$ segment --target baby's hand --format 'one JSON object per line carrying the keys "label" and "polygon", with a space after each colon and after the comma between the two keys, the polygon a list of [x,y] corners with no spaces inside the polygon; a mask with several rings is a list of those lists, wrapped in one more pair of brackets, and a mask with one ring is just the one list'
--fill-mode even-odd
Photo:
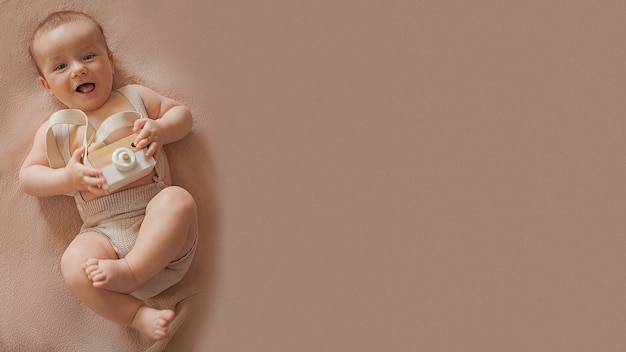
{"label": "baby's hand", "polygon": [[66,182],[72,186],[75,189],[79,191],[88,191],[97,195],[104,195],[109,194],[109,191],[101,188],[107,181],[102,176],[102,171],[85,165],[82,162],[82,157],[86,148],[83,146],[75,151],[65,168],[66,172]]}
{"label": "baby's hand", "polygon": [[133,132],[138,133],[138,135],[134,142],[134,144],[137,148],[142,149],[147,147],[145,154],[146,158],[148,158],[156,153],[161,146],[160,139],[160,129],[158,124],[156,121],[149,118],[142,118],[135,121],[133,129]]}

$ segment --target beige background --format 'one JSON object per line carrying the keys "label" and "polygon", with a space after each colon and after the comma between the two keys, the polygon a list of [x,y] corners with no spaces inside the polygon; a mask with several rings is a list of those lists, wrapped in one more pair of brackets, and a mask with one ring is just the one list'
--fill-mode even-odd
{"label": "beige background", "polygon": [[[626,5],[618,1],[587,2],[577,1],[222,1],[106,2],[90,6],[77,1],[51,2],[0,2],[4,30],[0,50],[15,58],[25,58],[17,44],[39,16],[56,7],[100,8],[95,14],[105,26],[120,67],[134,72],[142,82],[191,106],[196,122],[193,135],[172,148],[173,162],[181,171],[174,176],[199,199],[205,229],[198,276],[206,283],[207,308],[196,351],[621,351],[626,348],[626,313],[625,120]],[[16,176],[31,137],[28,133],[47,117],[47,99],[36,85],[36,75],[25,59],[14,65],[0,65],[0,79],[3,159],[0,163],[0,184],[3,190],[1,236],[2,321],[0,331],[3,343],[28,342],[37,347],[62,329],[54,325],[58,311],[39,302],[17,301],[10,292],[44,292],[72,304],[53,266],[63,247],[48,252],[47,240],[38,239],[36,249],[22,243],[50,235],[38,213],[61,201],[37,201],[18,192]],[[103,324],[75,309],[80,325],[69,325],[81,339],[92,339]],[[14,273],[21,265],[37,268],[22,276]],[[29,103],[25,96],[35,97],[39,105]]]}

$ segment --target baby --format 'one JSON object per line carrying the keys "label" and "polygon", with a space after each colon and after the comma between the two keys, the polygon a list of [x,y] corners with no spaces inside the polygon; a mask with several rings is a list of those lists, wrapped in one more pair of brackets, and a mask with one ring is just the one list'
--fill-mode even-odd
{"label": "baby", "polygon": [[145,158],[155,157],[156,166],[149,174],[113,192],[106,188],[102,170],[83,165],[85,126],[69,124],[54,126],[54,137],[65,162],[63,167],[52,168],[45,142],[50,124],[44,124],[36,133],[33,145],[20,170],[20,183],[25,192],[33,196],[73,195],[83,222],[81,229],[65,251],[61,260],[61,270],[67,286],[78,299],[97,314],[113,322],[134,327],[147,337],[156,340],[168,337],[168,327],[175,317],[174,310],[150,308],[143,302],[178,282],[187,272],[196,249],[198,225],[196,205],[191,195],[183,188],[170,185],[169,167],[161,146],[183,139],[192,129],[192,117],[188,108],[141,85],[130,85],[113,90],[114,57],[108,47],[101,25],[85,13],[66,11],[52,14],[42,21],[32,36],[29,50],[39,73],[39,82],[45,90],[68,108],[82,110],[96,129],[110,116],[123,111],[136,110],[143,116],[123,131],[125,135],[138,134],[133,143],[145,152]]}

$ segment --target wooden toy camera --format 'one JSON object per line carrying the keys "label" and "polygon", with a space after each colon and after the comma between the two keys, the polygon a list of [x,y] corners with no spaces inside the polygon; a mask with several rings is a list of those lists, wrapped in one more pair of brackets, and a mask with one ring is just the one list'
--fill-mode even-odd
{"label": "wooden toy camera", "polygon": [[131,134],[107,145],[103,142],[114,132],[122,128],[132,127],[137,119],[143,117],[138,111],[123,111],[112,115],[103,121],[97,130],[93,126],[84,112],[77,109],[64,109],[56,112],[49,118],[49,126],[46,137],[46,150],[49,163],[52,168],[63,168],[66,164],[58,145],[57,137],[54,132],[54,127],[63,127],[58,125],[86,125],[83,144],[87,147],[83,160],[84,164],[102,170],[106,183],[103,188],[115,191],[151,173],[156,164],[154,157],[146,158],[143,149],[136,148],[133,143],[138,134]]}
{"label": "wooden toy camera", "polygon": [[115,142],[95,150],[88,152],[85,164],[102,170],[106,183],[102,188],[114,191],[135,181],[151,173],[156,163],[153,157],[147,158],[144,156],[145,150],[136,148],[133,143],[138,134],[132,134]]}

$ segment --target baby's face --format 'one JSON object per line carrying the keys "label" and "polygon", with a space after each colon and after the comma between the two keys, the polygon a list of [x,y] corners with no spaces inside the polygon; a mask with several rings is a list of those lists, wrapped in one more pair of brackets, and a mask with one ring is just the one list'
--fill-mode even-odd
{"label": "baby's face", "polygon": [[112,89],[114,68],[112,55],[109,53],[103,36],[95,26],[87,22],[79,21],[64,24],[40,35],[33,43],[33,51],[36,63],[42,74],[39,80],[43,87],[65,105],[69,108],[80,109],[86,112],[94,110],[100,107],[107,101]]}

